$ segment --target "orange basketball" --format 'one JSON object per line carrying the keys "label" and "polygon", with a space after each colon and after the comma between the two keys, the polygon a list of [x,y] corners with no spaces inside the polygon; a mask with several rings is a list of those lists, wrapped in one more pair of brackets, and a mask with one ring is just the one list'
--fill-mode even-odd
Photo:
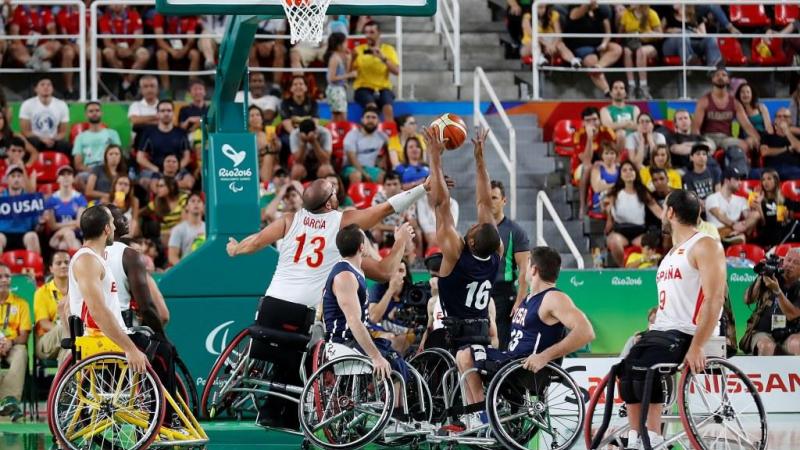
{"label": "orange basketball", "polygon": [[463,119],[456,115],[451,113],[445,113],[434,120],[430,126],[436,129],[443,142],[446,138],[445,145],[448,150],[454,150],[463,145],[468,136],[467,127]]}

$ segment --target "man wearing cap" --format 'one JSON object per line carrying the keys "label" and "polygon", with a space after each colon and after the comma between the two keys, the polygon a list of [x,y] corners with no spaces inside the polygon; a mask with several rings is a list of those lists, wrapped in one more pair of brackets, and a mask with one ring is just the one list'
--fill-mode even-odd
{"label": "man wearing cap", "polygon": [[758,221],[758,215],[750,214],[747,199],[735,194],[739,189],[741,180],[746,177],[735,168],[725,168],[722,185],[720,190],[708,196],[705,200],[708,221],[718,229],[722,241],[727,244],[744,243],[746,239],[746,235]]}
{"label": "man wearing cap", "polygon": [[[35,212],[23,215],[11,213],[0,216],[0,251],[23,249],[37,253],[41,253],[39,238],[35,230],[39,222],[40,212]],[[25,179],[23,166],[12,164],[6,170],[4,179],[8,186],[6,190],[0,194],[0,198],[7,199],[25,194]]]}
{"label": "man wearing cap", "polygon": [[500,262],[495,280],[492,286],[491,295],[496,304],[497,312],[497,325],[500,349],[505,351],[510,335],[512,311],[516,310],[527,297],[528,289],[525,272],[518,269],[528,267],[530,256],[530,244],[527,234],[521,226],[504,215],[504,208],[507,202],[504,185],[501,181],[491,180],[491,193],[492,211],[504,248],[504,254]]}
{"label": "man wearing cap", "polygon": [[721,148],[729,152],[729,147],[737,147],[742,150],[746,150],[750,147],[745,141],[732,137],[732,124],[735,118],[747,134],[758,145],[760,138],[758,131],[753,127],[743,106],[728,90],[730,83],[729,73],[724,66],[718,66],[711,75],[712,90],[699,99],[696,105],[693,127],[693,134],[701,134],[706,138],[712,140],[717,148]]}
{"label": "man wearing cap", "polygon": [[690,156],[692,164],[692,170],[683,175],[684,189],[695,192],[702,203],[708,196],[720,189],[721,178],[721,174],[717,171],[708,166],[708,156],[710,149],[706,143],[701,142],[693,145]]}
{"label": "man wearing cap", "polygon": [[83,194],[73,189],[74,177],[74,169],[68,165],[63,165],[57,169],[57,181],[59,185],[59,190],[53,193],[45,202],[45,222],[50,230],[55,230],[49,242],[50,248],[64,250],[81,248],[81,242],[79,238],[79,220],[83,211],[87,206],[87,201]]}

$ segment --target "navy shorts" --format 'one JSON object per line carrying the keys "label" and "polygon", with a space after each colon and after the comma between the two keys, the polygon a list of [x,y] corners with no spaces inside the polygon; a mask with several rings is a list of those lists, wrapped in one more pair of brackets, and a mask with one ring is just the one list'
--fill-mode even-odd
{"label": "navy shorts", "polygon": [[493,372],[512,360],[520,358],[524,356],[518,354],[480,345],[471,345],[469,348],[472,354],[474,365],[477,369]]}
{"label": "navy shorts", "polygon": [[377,105],[378,108],[383,108],[383,106],[389,104],[389,105],[393,104],[395,97],[392,90],[386,89],[378,90],[378,91],[368,88],[360,88],[355,90],[354,97],[355,102],[364,108],[371,103]]}
{"label": "navy shorts", "polygon": [[[373,338],[373,342],[381,354],[390,364],[391,368],[401,374],[407,382],[409,379],[409,372],[407,364],[401,355],[391,347],[391,341],[383,338]],[[357,350],[361,353],[366,355],[366,353],[358,344],[355,340],[354,340],[344,344],[348,345]]]}
{"label": "navy shorts", "polygon": [[578,58],[582,59],[592,54],[598,54],[598,51],[596,47],[588,46],[581,46],[573,50],[573,54]]}

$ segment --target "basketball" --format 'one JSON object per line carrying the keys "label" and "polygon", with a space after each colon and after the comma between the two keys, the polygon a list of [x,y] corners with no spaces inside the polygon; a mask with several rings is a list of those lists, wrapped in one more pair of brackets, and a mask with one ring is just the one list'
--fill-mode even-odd
{"label": "basketball", "polygon": [[449,150],[454,150],[463,145],[468,136],[467,127],[462,118],[457,115],[450,113],[445,113],[431,122],[430,126],[437,129],[440,137],[445,143],[445,147]]}

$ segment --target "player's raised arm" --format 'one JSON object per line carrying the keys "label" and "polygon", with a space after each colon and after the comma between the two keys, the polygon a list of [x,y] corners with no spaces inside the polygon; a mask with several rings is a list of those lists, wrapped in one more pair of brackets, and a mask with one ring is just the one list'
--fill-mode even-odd
{"label": "player's raised arm", "polygon": [[704,297],[696,318],[697,328],[685,358],[686,363],[695,374],[705,369],[705,356],[702,348],[714,332],[719,321],[720,313],[724,304],[727,285],[726,260],[722,245],[717,241],[708,237],[699,240],[690,253],[690,261],[694,262],[700,275],[701,291]]}
{"label": "player's raised arm", "polygon": [[489,175],[486,166],[484,156],[485,140],[489,131],[488,129],[479,129],[476,134],[476,137],[472,139],[474,147],[474,154],[476,169],[476,191],[477,219],[480,224],[488,223],[494,225],[496,225],[492,212],[491,191],[491,187]]}
{"label": "player's raised arm", "polygon": [[445,146],[437,131],[432,127],[425,130],[424,135],[430,157],[430,175],[431,195],[433,200],[436,223],[436,234],[437,242],[442,251],[443,257],[440,274],[444,276],[448,275],[457,261],[463,249],[464,244],[456,229],[455,224],[451,210],[449,189],[446,182],[441,163],[442,154],[445,150]]}
{"label": "player's raised arm", "polygon": [[255,253],[272,244],[285,236],[286,232],[290,227],[294,217],[294,213],[287,213],[258,232],[251,235],[240,242],[230,236],[226,249],[229,256],[234,257],[238,255]]}
{"label": "player's raised arm", "polygon": [[364,257],[362,261],[362,268],[366,277],[378,282],[388,282],[394,273],[396,273],[400,265],[405,252],[406,246],[415,236],[413,227],[407,222],[395,228],[394,236],[395,240],[390,253],[384,258],[379,260],[371,257]]}

